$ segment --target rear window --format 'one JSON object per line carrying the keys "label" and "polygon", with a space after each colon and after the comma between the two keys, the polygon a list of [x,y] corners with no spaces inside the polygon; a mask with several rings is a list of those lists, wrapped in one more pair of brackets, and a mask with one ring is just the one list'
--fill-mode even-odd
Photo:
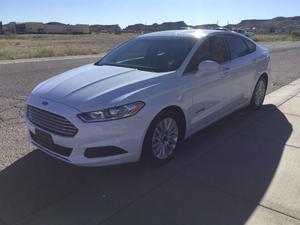
{"label": "rear window", "polygon": [[244,40],[248,48],[248,52],[249,54],[256,51],[256,45],[252,42],[247,39],[244,38],[243,40]]}

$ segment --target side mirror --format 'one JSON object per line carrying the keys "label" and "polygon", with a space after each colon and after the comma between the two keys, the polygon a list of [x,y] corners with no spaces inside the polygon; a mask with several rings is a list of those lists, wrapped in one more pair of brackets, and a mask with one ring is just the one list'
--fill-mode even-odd
{"label": "side mirror", "polygon": [[202,61],[198,66],[198,74],[201,75],[211,74],[216,73],[220,71],[220,64],[214,61],[208,60],[204,60],[206,61]]}

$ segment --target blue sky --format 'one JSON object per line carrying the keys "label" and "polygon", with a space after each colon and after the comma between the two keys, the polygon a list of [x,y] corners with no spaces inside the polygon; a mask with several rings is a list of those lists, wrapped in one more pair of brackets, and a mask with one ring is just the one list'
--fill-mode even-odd
{"label": "blue sky", "polygon": [[218,21],[220,25],[226,25],[228,20],[231,23],[237,23],[243,19],[260,19],[271,18],[279,16],[300,16],[300,0],[202,0],[150,0],[146,1],[142,0],[1,0],[1,6],[0,21],[6,23],[10,21],[24,22],[31,21],[48,22],[55,21],[73,24],[79,23],[94,24],[120,24],[123,28],[129,24],[140,23],[151,24],[155,22],[160,23],[166,21],[176,21],[183,20],[190,25],[195,25],[207,23],[215,23]]}

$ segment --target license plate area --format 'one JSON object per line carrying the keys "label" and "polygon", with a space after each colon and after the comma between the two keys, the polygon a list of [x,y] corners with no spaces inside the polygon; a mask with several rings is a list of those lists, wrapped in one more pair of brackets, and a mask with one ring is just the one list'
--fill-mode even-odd
{"label": "license plate area", "polygon": [[36,138],[45,144],[51,146],[53,144],[53,140],[51,135],[46,132],[45,132],[41,130],[37,129],[36,128],[35,133]]}

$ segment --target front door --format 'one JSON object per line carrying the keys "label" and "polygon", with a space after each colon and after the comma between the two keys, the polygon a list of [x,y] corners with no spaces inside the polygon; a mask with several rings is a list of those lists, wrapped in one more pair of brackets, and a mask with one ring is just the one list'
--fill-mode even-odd
{"label": "front door", "polygon": [[[201,45],[192,58],[187,68],[185,76],[191,76],[189,77],[193,91],[193,106],[191,112],[193,114],[190,123],[190,125],[193,133],[194,132],[208,124],[220,115],[232,102],[235,95],[237,94],[232,91],[232,80],[230,64],[230,57],[223,37],[213,36],[207,38]],[[198,75],[197,67],[203,60],[209,60],[214,61],[220,64],[220,71],[212,74]]]}

